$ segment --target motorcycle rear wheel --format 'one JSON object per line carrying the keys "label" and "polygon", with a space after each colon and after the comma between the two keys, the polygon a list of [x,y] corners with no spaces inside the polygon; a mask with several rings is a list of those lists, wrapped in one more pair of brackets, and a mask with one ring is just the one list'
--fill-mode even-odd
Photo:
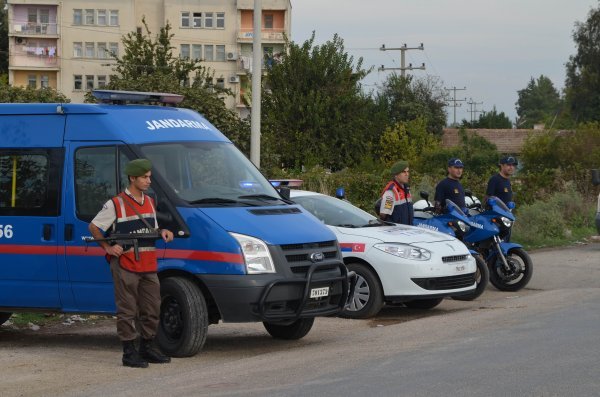
{"label": "motorcycle rear wheel", "polygon": [[477,268],[475,276],[476,282],[477,284],[475,289],[470,293],[466,295],[455,296],[451,299],[462,301],[471,301],[477,298],[482,295],[486,288],[488,284],[490,277],[490,273],[487,265],[483,259],[480,255],[474,255],[476,262]]}
{"label": "motorcycle rear wheel", "polygon": [[533,270],[533,265],[530,257],[527,252],[520,248],[515,248],[510,250],[506,256],[510,269],[508,272],[504,269],[501,258],[495,256],[490,259],[490,282],[493,286],[502,291],[517,291],[525,287],[531,279]]}

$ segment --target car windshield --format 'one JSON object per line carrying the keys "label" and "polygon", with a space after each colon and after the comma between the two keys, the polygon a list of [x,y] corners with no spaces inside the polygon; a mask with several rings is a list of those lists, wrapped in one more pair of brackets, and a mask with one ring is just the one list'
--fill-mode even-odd
{"label": "car windshield", "polygon": [[230,143],[226,142],[178,142],[139,146],[142,154],[153,162],[153,172],[158,173],[178,197],[193,205],[210,206],[246,206],[282,204],[281,197],[269,182],[243,154]]}
{"label": "car windshield", "polygon": [[306,196],[298,196],[292,197],[292,200],[303,207],[312,214],[327,225],[353,228],[375,226],[384,225],[384,223],[372,215],[358,208],[346,201],[323,195],[308,195]]}

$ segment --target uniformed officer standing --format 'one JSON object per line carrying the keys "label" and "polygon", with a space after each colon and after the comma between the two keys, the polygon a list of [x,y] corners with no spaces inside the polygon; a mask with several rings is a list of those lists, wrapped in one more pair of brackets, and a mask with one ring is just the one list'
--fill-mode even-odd
{"label": "uniformed officer standing", "polygon": [[409,178],[409,169],[407,161],[402,160],[397,162],[391,167],[390,172],[392,179],[385,187],[382,192],[381,199],[381,203],[378,211],[381,219],[387,221],[409,225],[412,225],[414,212],[412,200],[408,184]]}
{"label": "uniformed officer standing", "polygon": [[[164,355],[152,346],[159,323],[161,297],[157,269],[155,242],[151,240],[139,240],[139,255],[137,259],[132,246],[126,249],[117,244],[111,245],[105,241],[98,242],[106,252],[114,282],[115,301],[117,309],[117,333],[123,345],[123,353],[122,362],[124,366],[146,368],[149,363],[170,363],[170,357]],[[136,233],[147,233],[159,230],[152,198],[144,194],[151,185],[151,162],[146,159],[136,159],[127,164],[124,171],[130,181],[127,189],[106,203],[89,225],[89,229],[94,239],[102,239],[106,230],[121,234]],[[173,232],[163,228],[159,233],[165,242],[173,241]],[[135,320],[139,321],[141,337],[138,351],[135,346],[137,335]]]}
{"label": "uniformed officer standing", "polygon": [[455,203],[460,209],[465,210],[466,207],[465,202],[465,193],[463,187],[460,182],[464,168],[463,162],[457,158],[451,158],[448,162],[448,168],[447,166],[448,173],[447,178],[444,179],[437,184],[435,192],[435,209],[436,213],[442,213],[445,207],[446,198]]}
{"label": "uniformed officer standing", "polygon": [[486,196],[483,202],[487,202],[487,197],[495,196],[502,200],[505,204],[509,202],[513,201],[513,193],[510,178],[513,174],[518,163],[515,157],[511,156],[507,156],[500,159],[499,164],[499,173],[495,174],[489,179],[486,192]]}

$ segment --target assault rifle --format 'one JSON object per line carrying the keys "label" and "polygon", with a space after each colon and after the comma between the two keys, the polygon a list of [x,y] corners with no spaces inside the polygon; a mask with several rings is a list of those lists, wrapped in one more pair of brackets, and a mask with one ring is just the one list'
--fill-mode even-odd
{"label": "assault rifle", "polygon": [[98,239],[90,238],[84,238],[84,242],[86,243],[86,250],[87,248],[87,244],[93,242],[106,241],[110,243],[110,245],[114,245],[118,244],[122,247],[124,252],[128,250],[132,245],[133,247],[136,261],[140,259],[139,252],[139,240],[157,240],[162,238],[161,234],[157,230],[149,233],[114,233],[107,237]]}

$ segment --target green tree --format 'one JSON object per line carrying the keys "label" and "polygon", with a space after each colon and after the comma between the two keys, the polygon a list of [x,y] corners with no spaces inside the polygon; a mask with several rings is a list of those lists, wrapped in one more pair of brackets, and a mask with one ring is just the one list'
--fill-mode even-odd
{"label": "green tree", "polygon": [[411,166],[415,165],[424,152],[438,150],[441,146],[441,142],[438,137],[427,132],[427,126],[424,118],[419,118],[406,122],[398,122],[395,126],[387,128],[382,135],[380,140],[381,154],[381,159],[386,169],[400,159],[407,160]]}
{"label": "green tree", "polygon": [[516,103],[516,110],[519,117],[518,128],[533,128],[534,124],[543,123],[551,123],[554,118],[560,111],[563,105],[560,95],[554,86],[551,80],[543,75],[541,75],[536,81],[532,76],[526,88],[518,91],[518,99]]}
{"label": "green tree", "polygon": [[[173,53],[171,26],[168,22],[153,39],[144,18],[142,20],[146,32],[131,32],[125,35],[122,40],[124,46],[122,58],[111,54],[116,61],[116,65],[113,70],[115,74],[111,76],[107,89],[158,92],[169,92],[183,95],[185,98],[178,106],[195,110],[202,114],[240,148],[244,153],[249,153],[249,122],[240,119],[237,113],[227,108],[222,98],[232,94],[229,90],[215,86],[212,82],[214,77],[212,72],[201,64],[199,60],[175,57]],[[87,100],[95,101],[88,93]]]}
{"label": "green tree", "polygon": [[412,120],[422,117],[425,121],[429,132],[440,136],[446,123],[445,100],[440,79],[430,76],[423,78],[417,79],[412,76],[403,77],[392,73],[383,84],[382,88],[376,95],[375,100],[385,115],[389,125],[394,125],[399,122]]}
{"label": "green tree", "polygon": [[380,133],[372,128],[373,104],[369,96],[363,93],[359,82],[369,71],[362,69],[362,57],[354,64],[354,58],[345,52],[343,40],[337,35],[322,45],[314,45],[314,31],[312,37],[301,45],[287,41],[280,61],[273,64],[266,79],[262,99],[262,124],[264,152],[272,154],[264,162],[269,167],[282,166],[288,168],[310,167],[319,165],[335,170],[356,164],[369,153],[373,135]]}
{"label": "green tree", "polygon": [[67,103],[71,101],[68,98],[59,92],[51,88],[44,88],[36,89],[29,87],[10,86],[5,82],[0,82],[0,103],[31,103],[35,102],[48,103]]}
{"label": "green tree", "polygon": [[566,66],[565,98],[568,109],[575,122],[600,121],[600,8],[591,9],[585,22],[576,22],[573,37],[577,50],[576,54],[571,56]]}
{"label": "green tree", "polygon": [[5,10],[5,1],[0,0],[0,76],[8,73],[8,52],[9,48],[8,29],[8,19],[7,10]]}
{"label": "green tree", "polygon": [[494,106],[492,111],[484,113],[480,115],[478,120],[470,123],[463,119],[462,126],[468,128],[500,129],[508,129],[512,128],[512,124],[509,118],[502,112],[498,113],[495,106]]}

